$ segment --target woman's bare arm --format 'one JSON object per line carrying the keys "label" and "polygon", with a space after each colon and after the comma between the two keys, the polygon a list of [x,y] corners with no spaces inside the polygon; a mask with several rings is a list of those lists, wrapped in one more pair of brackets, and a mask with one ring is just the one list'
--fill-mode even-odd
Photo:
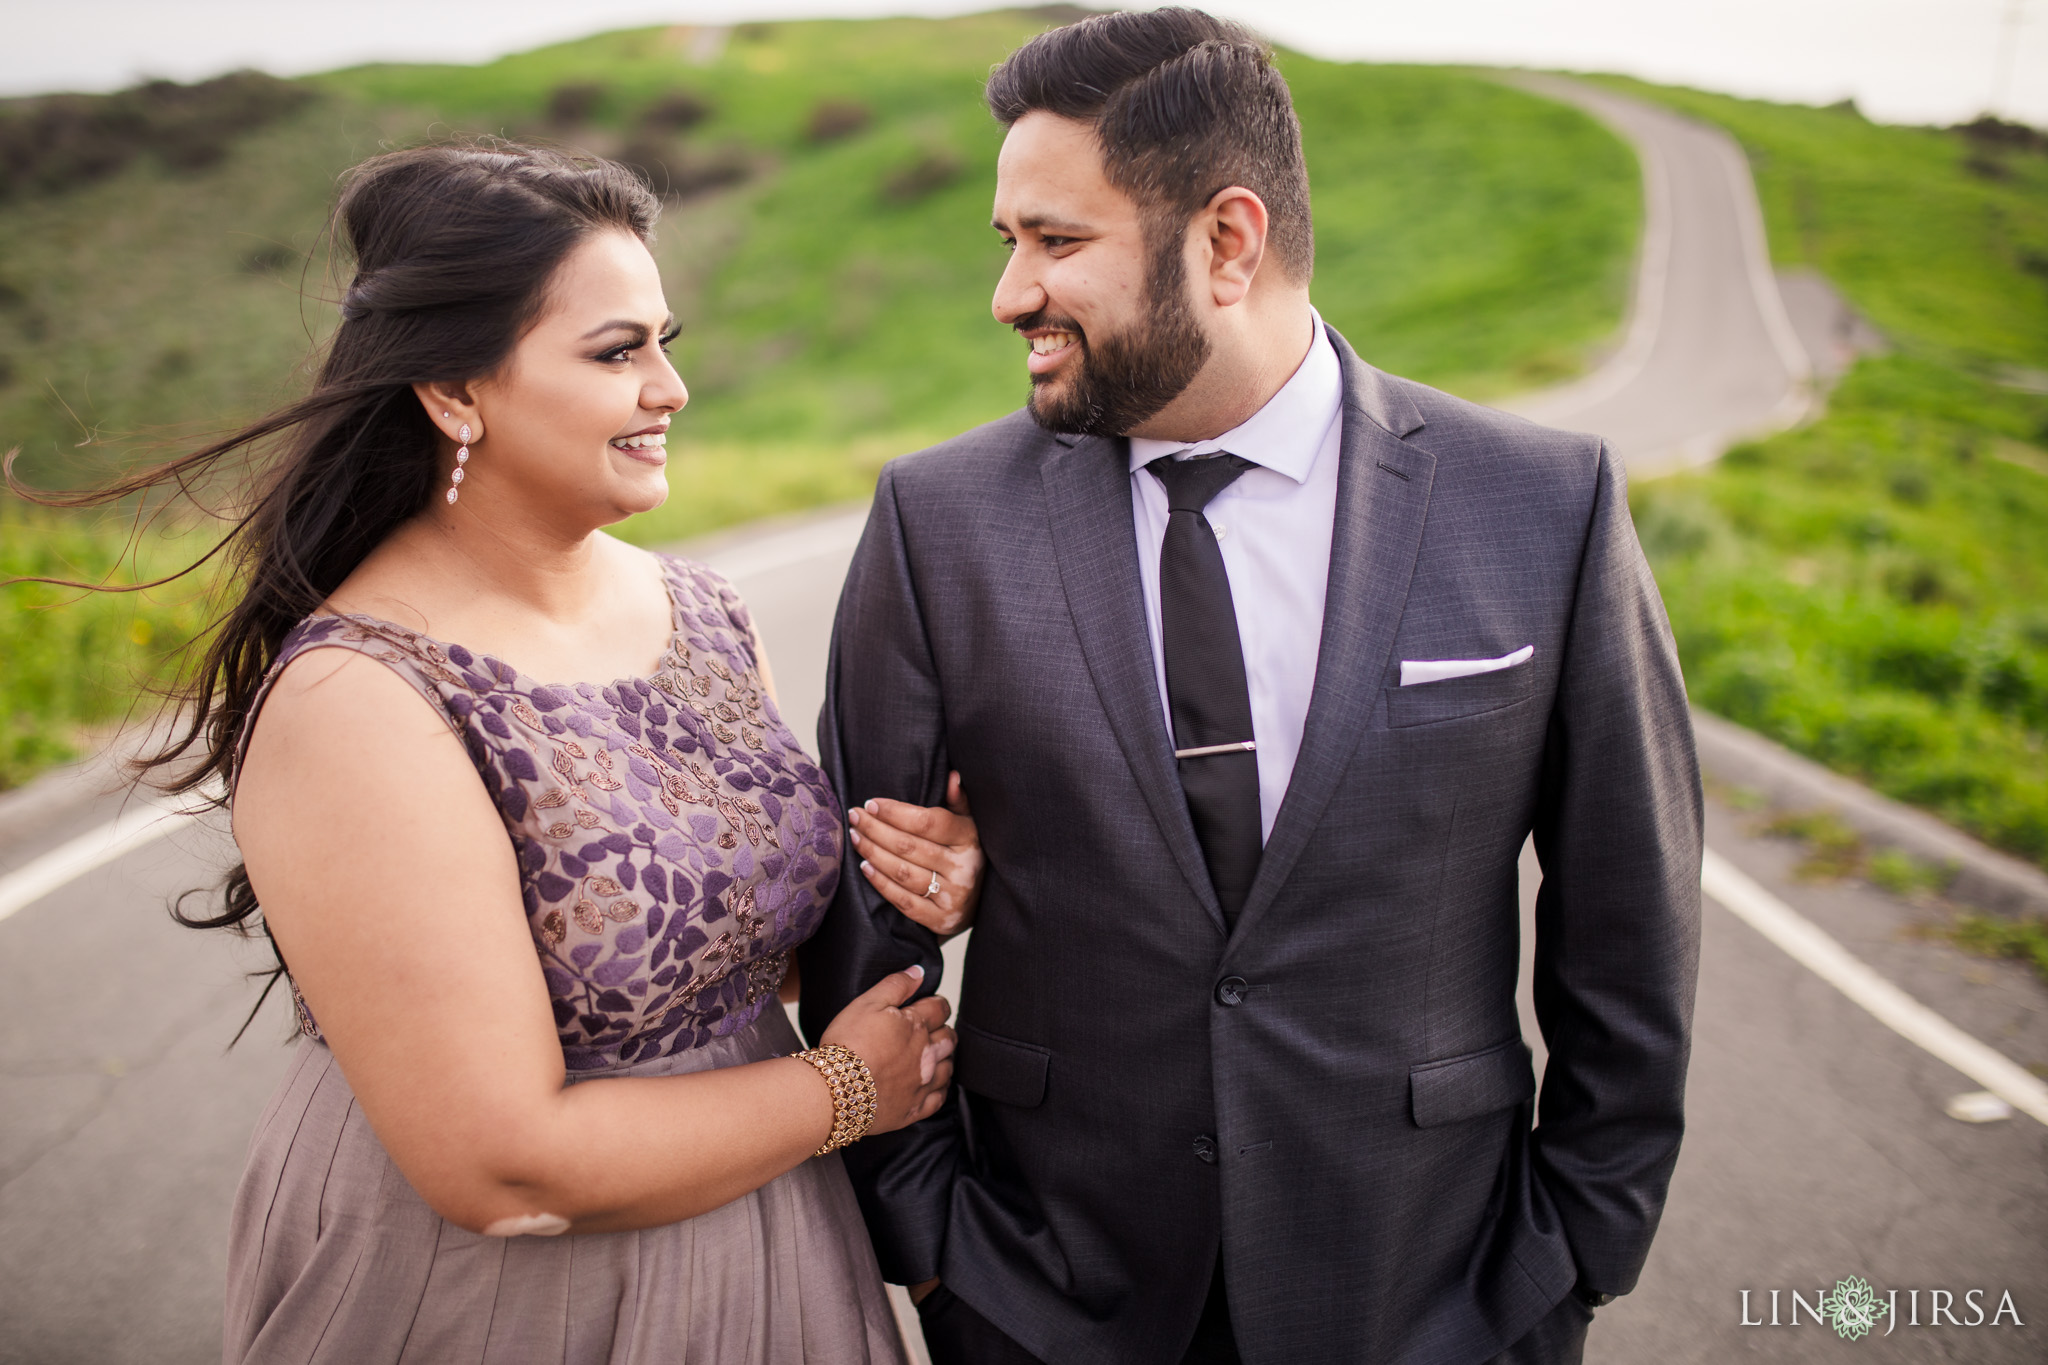
{"label": "woman's bare arm", "polygon": [[[399,1168],[435,1211],[472,1231],[608,1231],[670,1223],[722,1205],[801,1163],[826,1138],[834,1117],[827,1087],[811,1066],[792,1057],[678,1077],[593,1080],[569,1088],[540,965],[521,904],[519,873],[501,820],[460,743],[412,688],[377,661],[346,650],[314,650],[288,666],[264,707],[235,796],[235,831],[268,923],[367,1118]],[[870,1066],[886,1107],[874,1130],[899,1126],[936,1110],[950,1078],[951,1033],[929,1000],[898,1010],[917,983],[899,972],[839,1018],[826,1037],[855,1049]]]}

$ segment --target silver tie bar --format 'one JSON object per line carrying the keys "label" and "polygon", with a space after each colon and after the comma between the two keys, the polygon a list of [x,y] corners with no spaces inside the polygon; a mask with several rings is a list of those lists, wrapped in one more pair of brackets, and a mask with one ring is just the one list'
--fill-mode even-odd
{"label": "silver tie bar", "polygon": [[1174,750],[1174,756],[1178,759],[1201,757],[1243,752],[1256,752],[1256,743],[1254,740]]}

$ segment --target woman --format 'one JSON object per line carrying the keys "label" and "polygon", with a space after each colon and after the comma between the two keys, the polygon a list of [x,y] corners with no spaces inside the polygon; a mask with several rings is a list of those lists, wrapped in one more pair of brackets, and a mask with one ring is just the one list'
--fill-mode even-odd
{"label": "woman", "polygon": [[[664,432],[688,396],[661,348],[673,329],[648,247],[658,202],[621,167],[513,146],[421,149],[375,157],[352,174],[337,215],[358,268],[313,394],[229,441],[97,496],[185,478],[226,452],[278,435],[286,449],[234,543],[246,588],[209,652],[183,744],[227,784],[242,858],[217,925],[261,923],[281,953],[304,1039],[254,1138],[232,1221],[227,1361],[901,1361],[901,1346],[836,1146],[931,1115],[947,1093],[954,1036],[913,970],[884,978],[804,1053],[777,1001],[792,949],[815,929],[838,878],[842,836],[833,792],[780,718],[759,641],[733,589],[702,566],[633,549],[598,529],[664,501]],[[978,893],[979,849],[955,787],[951,812],[883,804],[855,816],[865,875],[924,923],[957,929]]]}

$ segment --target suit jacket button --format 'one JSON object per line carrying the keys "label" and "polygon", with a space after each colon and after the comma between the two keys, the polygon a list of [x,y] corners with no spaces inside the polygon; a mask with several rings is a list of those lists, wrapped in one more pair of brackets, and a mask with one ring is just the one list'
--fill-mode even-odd
{"label": "suit jacket button", "polygon": [[1217,1149],[1214,1139],[1206,1134],[1195,1137],[1193,1144],[1193,1150],[1196,1157],[1205,1164],[1215,1164],[1217,1160]]}
{"label": "suit jacket button", "polygon": [[1235,1007],[1243,1002],[1250,987],[1242,977],[1230,976],[1218,983],[1215,994],[1218,1002],[1227,1007]]}

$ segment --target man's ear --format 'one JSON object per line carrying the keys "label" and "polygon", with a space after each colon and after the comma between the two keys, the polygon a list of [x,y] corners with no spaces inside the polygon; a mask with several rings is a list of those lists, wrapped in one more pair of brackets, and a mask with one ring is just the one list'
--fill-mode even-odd
{"label": "man's ear", "polygon": [[461,441],[460,431],[465,426],[469,427],[471,444],[484,438],[483,423],[472,391],[467,384],[435,381],[415,383],[412,387],[432,423],[451,441]]}
{"label": "man's ear", "polygon": [[1216,193],[1200,218],[1207,231],[1209,247],[1209,282],[1215,304],[1227,308],[1244,300],[1264,257],[1269,224],[1267,208],[1257,194],[1241,186],[1231,186]]}

